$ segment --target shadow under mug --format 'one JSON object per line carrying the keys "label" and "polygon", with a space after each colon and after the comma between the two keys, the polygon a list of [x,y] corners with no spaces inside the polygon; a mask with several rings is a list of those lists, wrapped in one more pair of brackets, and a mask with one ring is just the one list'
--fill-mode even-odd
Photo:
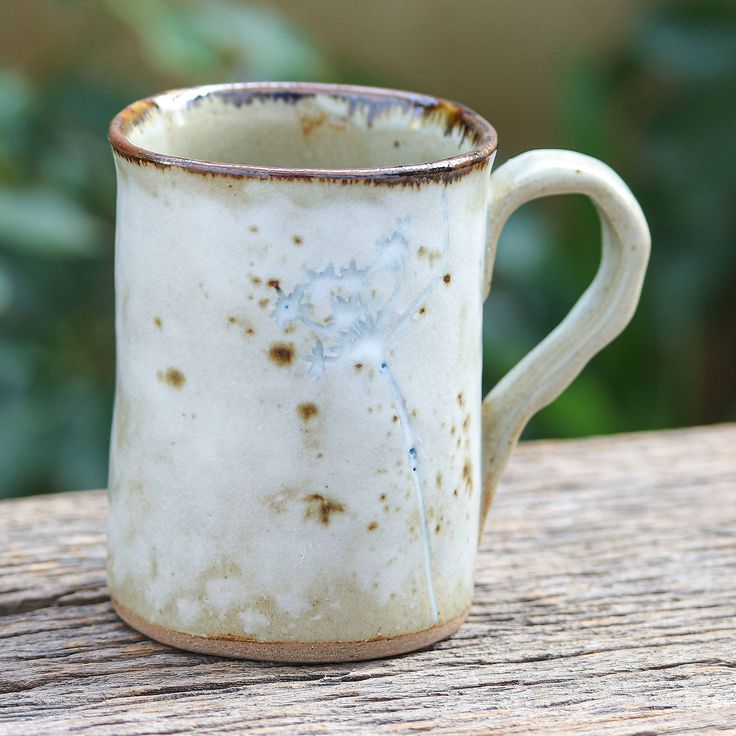
{"label": "shadow under mug", "polygon": [[[113,119],[110,129],[118,180],[115,275],[117,376],[110,459],[109,586],[116,609],[125,621],[152,638],[189,650],[245,658],[310,662],[366,659],[414,650],[446,637],[459,627],[471,606],[477,541],[506,461],[529,417],[556,397],[595,354],[624,328],[636,307],[649,254],[650,237],[642,212],[627,186],[605,165],[579,153],[536,149],[510,160],[491,175],[497,137],[490,123],[462,105],[407,92],[320,84],[260,83],[213,86],[171,91],[134,103]],[[594,201],[602,223],[602,259],[596,277],[566,318],[485,397],[481,397],[482,305],[488,293],[499,234],[510,213],[532,198],[582,192]]]}

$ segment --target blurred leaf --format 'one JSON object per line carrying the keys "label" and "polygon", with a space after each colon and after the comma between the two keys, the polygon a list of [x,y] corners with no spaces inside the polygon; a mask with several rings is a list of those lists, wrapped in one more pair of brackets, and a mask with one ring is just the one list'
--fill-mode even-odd
{"label": "blurred leaf", "polygon": [[34,98],[32,88],[30,84],[25,77],[14,71],[6,69],[0,69],[0,180],[10,176],[14,169],[20,166],[23,157],[26,152],[27,140],[32,127]]}
{"label": "blurred leaf", "polygon": [[23,191],[0,188],[0,245],[28,254],[50,257],[70,257],[89,256],[97,253],[101,230],[100,222],[82,207],[59,192],[41,186]]}
{"label": "blurred leaf", "polygon": [[237,5],[220,0],[209,0],[205,3],[182,0],[127,0],[123,3],[113,0],[104,0],[106,7],[137,34],[152,66],[160,70],[191,81],[310,79],[329,79],[336,75],[325,58],[307,38],[274,9],[249,3]]}
{"label": "blurred leaf", "polygon": [[645,26],[639,35],[636,50],[642,62],[677,83],[691,83],[710,82],[727,77],[733,78],[736,67],[736,37],[732,26],[736,23],[736,5],[732,2],[676,2],[657,14],[655,21]]}
{"label": "blurred leaf", "polygon": [[612,395],[610,386],[591,370],[587,370],[577,377],[563,395],[539,413],[530,427],[533,431],[525,433],[525,437],[582,436],[611,433],[625,425],[626,418],[621,416],[619,405]]}
{"label": "blurred leaf", "polygon": [[0,318],[11,306],[13,299],[13,285],[0,264]]}
{"label": "blurred leaf", "polygon": [[274,9],[256,5],[236,5],[217,0],[197,7],[196,19],[198,25],[210,44],[218,48],[221,58],[229,65],[231,78],[258,80],[314,80],[327,81],[335,77],[335,72],[320,51],[298,30]]}

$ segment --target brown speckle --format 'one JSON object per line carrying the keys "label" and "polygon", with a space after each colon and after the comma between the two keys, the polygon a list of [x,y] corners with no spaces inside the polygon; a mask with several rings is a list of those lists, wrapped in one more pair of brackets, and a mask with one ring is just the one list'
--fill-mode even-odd
{"label": "brown speckle", "polygon": [[423,306],[421,306],[418,311],[420,315],[424,315],[426,312],[426,308]]}
{"label": "brown speckle", "polygon": [[363,368],[363,364],[361,363],[355,363],[354,366],[355,369],[359,371]]}
{"label": "brown speckle", "polygon": [[461,408],[465,406],[465,401],[464,396],[462,392],[457,393],[457,401],[459,405]]}
{"label": "brown speckle", "polygon": [[438,472],[436,476],[436,484],[438,489],[442,489],[443,480],[443,476],[442,472]]}
{"label": "brown speckle", "polygon": [[451,275],[452,274],[448,273],[443,276],[443,280],[445,284],[449,285],[451,281]]}
{"label": "brown speckle", "polygon": [[456,431],[456,426],[453,424],[450,431],[451,435],[455,435]]}
{"label": "brown speckle", "polygon": [[440,533],[441,528],[441,524],[439,523],[437,523],[435,527],[435,533],[438,534]]}
{"label": "brown speckle", "polygon": [[400,146],[400,141],[398,140],[394,140],[393,144],[395,148],[399,148]]}
{"label": "brown speckle", "polygon": [[386,493],[381,493],[378,500],[385,501],[387,497]]}
{"label": "brown speckle", "polygon": [[300,115],[299,120],[303,135],[307,138],[313,130],[322,126],[328,120],[326,113],[322,112],[315,115]]}
{"label": "brown speckle", "polygon": [[229,316],[227,319],[228,325],[232,325],[237,323],[238,322],[238,318],[234,316]]}
{"label": "brown speckle", "polygon": [[278,279],[271,279],[267,282],[268,286],[276,289],[280,288],[280,283]]}
{"label": "brown speckle", "polygon": [[345,508],[343,504],[333,499],[328,498],[319,493],[312,493],[305,497],[307,508],[305,514],[305,518],[312,519],[317,519],[321,524],[325,526],[329,525],[332,514],[345,512]]}
{"label": "brown speckle", "polygon": [[375,521],[371,521],[368,525],[367,527],[368,531],[373,531],[377,529],[379,524]]}
{"label": "brown speckle", "polygon": [[454,497],[458,497],[459,495],[458,489],[456,487],[453,491],[453,495]]}
{"label": "brown speckle", "polygon": [[186,382],[186,378],[182,371],[174,367],[170,367],[163,371],[157,371],[157,378],[161,381],[166,383],[173,388],[177,389],[181,389]]}
{"label": "brown speckle", "polygon": [[464,464],[462,472],[462,476],[465,482],[467,491],[470,492],[473,486],[472,477],[472,466],[470,460],[466,460]]}
{"label": "brown speckle", "polygon": [[300,246],[303,244],[303,240],[302,236],[298,235],[294,235],[292,239],[293,239],[293,241],[296,246]]}
{"label": "brown speckle", "polygon": [[288,324],[283,330],[284,334],[290,334],[294,332],[296,328],[297,327],[293,324]]}
{"label": "brown speckle", "polygon": [[463,430],[467,432],[469,428],[471,419],[470,415],[468,413],[465,418],[463,422]]}
{"label": "brown speckle", "polygon": [[295,352],[293,343],[278,342],[271,345],[269,349],[269,357],[274,363],[280,366],[286,366],[291,364],[294,359]]}
{"label": "brown speckle", "polygon": [[157,317],[154,317],[153,321],[155,325],[158,329],[162,329],[162,321],[160,317],[156,316]]}
{"label": "brown speckle", "polygon": [[250,229],[250,232],[254,233],[258,232],[258,226],[256,225],[251,225],[249,229]]}
{"label": "brown speckle", "polygon": [[267,307],[269,303],[269,299],[265,298],[260,300],[259,301],[259,305],[263,310]]}
{"label": "brown speckle", "polygon": [[245,330],[245,334],[249,336],[252,336],[255,332],[254,328],[252,327],[247,327]]}
{"label": "brown speckle", "polygon": [[397,415],[393,415],[392,418],[392,422],[394,423],[398,422],[399,418]]}
{"label": "brown speckle", "polygon": [[251,276],[250,279],[251,281],[254,285],[258,285],[262,283],[262,279],[260,277],[256,276]]}
{"label": "brown speckle", "polygon": [[314,417],[319,413],[319,409],[317,405],[308,401],[307,403],[302,403],[298,405],[297,410],[298,413],[304,421],[308,421]]}
{"label": "brown speckle", "polygon": [[[431,265],[432,265],[442,257],[442,252],[437,250],[429,249],[425,246],[421,244],[417,250],[418,257],[422,258],[426,257]],[[447,283],[449,279],[449,273],[445,277],[445,282]]]}

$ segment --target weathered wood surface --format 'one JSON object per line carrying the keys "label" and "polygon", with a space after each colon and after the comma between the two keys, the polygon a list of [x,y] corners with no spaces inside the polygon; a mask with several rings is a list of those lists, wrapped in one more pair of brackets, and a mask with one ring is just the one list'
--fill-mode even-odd
{"label": "weathered wood surface", "polygon": [[288,734],[352,733],[527,734],[633,734],[736,733],[736,426],[717,427],[566,442],[529,443],[518,450],[498,496],[478,562],[476,602],[468,622],[455,637],[427,651],[389,660],[341,665],[287,666],[223,660],[175,651],[144,639],[117,620],[108,601],[104,578],[105,495],[92,491],[0,503],[0,734],[145,734],[186,732]]}

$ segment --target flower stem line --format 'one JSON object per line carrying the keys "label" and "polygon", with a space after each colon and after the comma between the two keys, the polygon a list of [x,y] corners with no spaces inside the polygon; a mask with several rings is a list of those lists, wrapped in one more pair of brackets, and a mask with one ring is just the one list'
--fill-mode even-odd
{"label": "flower stem line", "polygon": [[379,369],[390,391],[403,433],[407,459],[412,477],[419,518],[419,527],[422,550],[424,572],[426,579],[428,598],[432,621],[435,625],[439,619],[432,573],[431,550],[422,482],[420,464],[420,460],[415,437],[404,397],[386,361],[380,363]]}

